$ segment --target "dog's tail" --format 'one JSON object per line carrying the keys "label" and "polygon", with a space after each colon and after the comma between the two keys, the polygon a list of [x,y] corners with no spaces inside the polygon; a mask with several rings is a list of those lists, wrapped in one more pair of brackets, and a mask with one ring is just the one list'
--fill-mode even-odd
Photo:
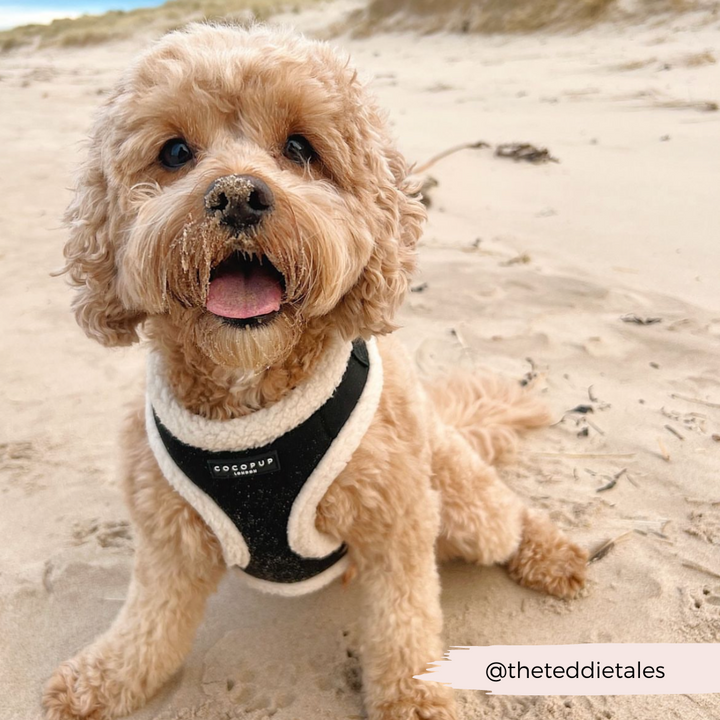
{"label": "dog's tail", "polygon": [[551,419],[549,410],[538,398],[517,383],[493,375],[459,372],[448,376],[431,380],[425,383],[426,390],[441,421],[457,429],[486,462],[493,463],[516,448],[518,431],[548,425]]}

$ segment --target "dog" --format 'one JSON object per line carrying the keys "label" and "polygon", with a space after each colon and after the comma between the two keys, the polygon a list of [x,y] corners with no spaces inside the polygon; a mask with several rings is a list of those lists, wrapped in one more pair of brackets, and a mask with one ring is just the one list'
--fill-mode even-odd
{"label": "dog", "polygon": [[457,715],[449,688],[413,678],[442,655],[438,562],[452,557],[483,565],[502,564],[523,585],[569,599],[584,583],[587,556],[544,517],[529,510],[500,480],[491,464],[514,445],[517,431],[548,423],[547,410],[519,385],[467,373],[422,383],[391,331],[416,263],[416,246],[425,217],[416,181],[390,139],[383,116],[347,60],[329,45],[273,28],[196,24],[164,36],[126,72],[100,109],[67,218],[66,272],[75,288],[74,314],[87,336],[109,347],[136,343],[140,329],[149,349],[147,390],[128,419],[123,438],[123,484],[135,530],[135,569],[125,604],[109,631],[55,671],[44,690],[43,703],[49,720],[115,718],[141,707],[178,669],[189,651],[207,601],[229,566],[237,566],[252,586],[288,595],[314,590],[342,575],[353,578],[363,600],[362,672],[365,706],[370,720],[453,720]]}

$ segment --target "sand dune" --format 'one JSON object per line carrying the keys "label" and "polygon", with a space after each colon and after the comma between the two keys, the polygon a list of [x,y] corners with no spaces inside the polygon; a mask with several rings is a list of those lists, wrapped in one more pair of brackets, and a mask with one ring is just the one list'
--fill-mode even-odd
{"label": "sand dune", "polygon": [[651,19],[665,20],[668,16],[679,12],[716,10],[712,0],[444,0],[440,3],[433,0],[372,0],[351,16],[349,28],[355,34],[362,35],[379,30],[411,29],[423,32],[451,31],[462,33],[525,33],[543,30],[576,30],[591,27],[601,22],[636,22]]}
{"label": "sand dune", "polygon": [[[402,336],[426,374],[462,363],[532,380],[553,408],[558,424],[527,437],[517,461],[503,469],[509,483],[588,547],[620,537],[613,548],[590,568],[591,584],[581,599],[569,604],[519,588],[499,569],[452,564],[442,571],[447,645],[584,642],[720,642],[720,316],[717,169],[720,165],[719,60],[720,32],[688,15],[661,26],[599,27],[575,36],[478,37],[395,35],[336,40],[349,49],[389,112],[404,152],[418,163],[459,142],[525,142],[548,148],[561,162],[536,165],[495,157],[492,148],[460,151],[435,165],[429,224],[421,250],[421,273],[402,313]],[[132,559],[132,531],[115,480],[117,430],[143,370],[143,349],[107,351],[86,340],[69,315],[69,290],[48,272],[60,265],[64,233],[58,223],[93,110],[142,42],[134,39],[83,50],[18,51],[1,55],[0,264],[1,329],[0,504],[0,719],[38,720],[40,687],[54,667],[107,627],[124,600]],[[315,597],[287,600],[255,596],[231,575],[214,598],[186,667],[148,708],[136,714],[137,720],[361,718],[355,618],[359,612],[354,589],[335,586]],[[720,716],[719,696],[603,697],[495,697],[459,692],[463,720],[491,718],[585,720],[630,718],[707,720]],[[339,10],[322,8],[282,17],[315,32],[342,20]]]}

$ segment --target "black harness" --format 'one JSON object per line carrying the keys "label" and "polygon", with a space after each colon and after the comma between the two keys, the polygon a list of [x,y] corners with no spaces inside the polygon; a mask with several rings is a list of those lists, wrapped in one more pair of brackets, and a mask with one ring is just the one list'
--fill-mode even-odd
{"label": "black harness", "polygon": [[333,395],[303,423],[263,447],[233,452],[213,452],[185,444],[166,428],[153,410],[155,425],[167,453],[186,477],[216,504],[238,529],[250,552],[250,562],[242,571],[255,578],[272,583],[296,583],[313,578],[337,563],[348,551],[344,545],[324,557],[318,558],[303,557],[292,550],[288,538],[288,525],[293,506],[302,489],[346,423],[358,403],[367,382],[370,365],[367,347],[363,340],[354,342],[344,375]]}

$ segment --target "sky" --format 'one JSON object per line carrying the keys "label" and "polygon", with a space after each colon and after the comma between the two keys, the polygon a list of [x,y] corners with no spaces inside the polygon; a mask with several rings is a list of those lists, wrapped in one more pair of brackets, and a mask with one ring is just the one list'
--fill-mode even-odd
{"label": "sky", "polygon": [[127,10],[139,7],[157,5],[164,0],[26,0],[22,2],[18,0],[0,0],[0,30],[32,23],[48,23],[57,18],[76,17],[83,14],[100,14],[108,10]]}

